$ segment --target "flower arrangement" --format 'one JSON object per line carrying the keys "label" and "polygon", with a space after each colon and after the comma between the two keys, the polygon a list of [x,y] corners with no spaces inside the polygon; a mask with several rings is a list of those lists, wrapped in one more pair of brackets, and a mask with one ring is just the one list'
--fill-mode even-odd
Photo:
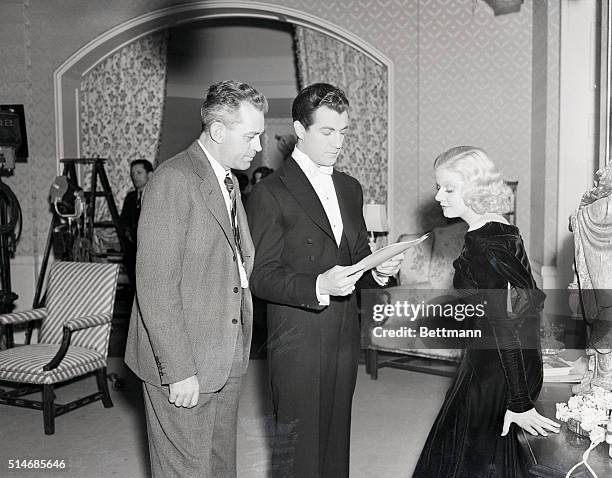
{"label": "flower arrangement", "polygon": [[592,432],[599,426],[605,426],[609,419],[612,408],[612,392],[606,390],[597,386],[593,386],[591,392],[570,397],[567,403],[556,403],[556,419],[567,423],[569,429],[583,436],[588,436],[588,432]]}

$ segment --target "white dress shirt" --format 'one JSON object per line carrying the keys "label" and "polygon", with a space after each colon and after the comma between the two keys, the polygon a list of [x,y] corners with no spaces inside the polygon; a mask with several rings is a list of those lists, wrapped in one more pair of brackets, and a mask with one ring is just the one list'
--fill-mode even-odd
{"label": "white dress shirt", "polygon": [[[231,215],[231,198],[224,181],[227,174],[229,173],[231,178],[231,171],[223,166],[213,157],[209,151],[207,151],[203,144],[198,139],[198,144],[202,149],[214,172],[219,184],[225,203],[231,225],[232,220]],[[242,257],[238,249],[237,245],[234,245],[236,255],[240,260],[237,261],[238,265],[241,284],[241,287],[245,289],[248,288],[248,280]],[[238,192],[236,192],[236,201],[240,201]],[[235,184],[235,188],[239,185]]]}
{"label": "white dress shirt", "polygon": [[343,231],[343,224],[336,193],[332,178],[333,166],[320,166],[315,163],[304,153],[296,147],[291,155],[293,157],[308,179],[320,200],[331,226],[334,237],[338,246],[340,245]]}
{"label": "white dress shirt", "polygon": [[[321,166],[313,162],[308,155],[301,151],[296,146],[292,154],[293,158],[304,173],[308,179],[320,200],[332,229],[335,240],[339,247],[343,231],[343,224],[336,193],[332,178],[333,170],[333,166]],[[318,275],[315,286],[317,299],[322,307],[330,304],[330,298],[329,294],[320,294],[319,284],[320,275]]]}
{"label": "white dress shirt", "polygon": [[[331,226],[334,237],[338,246],[340,245],[343,229],[343,223],[336,193],[332,178],[333,170],[333,166],[322,166],[313,162],[308,155],[303,152],[296,146],[292,154],[293,158],[304,173],[308,179],[320,200]],[[330,294],[321,294],[319,287],[320,274],[316,281],[316,295],[320,306],[330,305]],[[388,283],[388,278],[380,276],[374,269],[371,272],[375,280],[379,285],[383,286]]]}

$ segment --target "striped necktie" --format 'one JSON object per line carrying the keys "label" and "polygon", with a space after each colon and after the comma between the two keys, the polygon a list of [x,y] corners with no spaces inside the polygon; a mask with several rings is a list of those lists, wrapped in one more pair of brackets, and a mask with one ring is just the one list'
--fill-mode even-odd
{"label": "striped necktie", "polygon": [[231,209],[230,213],[231,219],[231,224],[233,232],[235,243],[239,252],[241,260],[243,260],[243,256],[241,248],[240,232],[237,223],[236,197],[236,193],[232,179],[228,173],[224,179],[224,183],[229,193],[231,202]]}

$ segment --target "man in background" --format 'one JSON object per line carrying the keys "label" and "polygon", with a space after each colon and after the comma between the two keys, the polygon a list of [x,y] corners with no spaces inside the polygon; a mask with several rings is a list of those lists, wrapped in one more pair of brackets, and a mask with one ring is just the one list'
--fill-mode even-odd
{"label": "man in background", "polygon": [[367,233],[362,211],[363,199],[362,188],[357,180],[334,169],[348,126],[348,100],[341,90],[329,84],[320,83],[311,85],[302,90],[293,102],[292,115],[298,140],[292,155],[278,170],[254,186],[247,207],[256,252],[251,284],[254,295],[268,301],[268,358],[276,424],[271,473],[276,477],[324,477],[337,478],[348,477],[349,467],[351,407],[358,365],[360,334],[355,292],[355,287],[379,287],[387,283],[389,276],[396,274],[401,261],[397,256],[373,271],[364,271],[356,264],[370,253]]}
{"label": "man in background", "polygon": [[274,170],[274,169],[264,166],[260,166],[254,170],[253,175],[252,173],[251,183],[253,186],[263,179],[264,178],[268,176],[275,171]]}
{"label": "man in background", "polygon": [[140,214],[142,194],[145,186],[149,179],[153,171],[153,165],[147,159],[138,159],[130,162],[130,176],[135,189],[126,194],[120,216],[120,227],[124,229],[126,240],[126,251],[124,251],[124,262],[129,278],[132,289],[135,290],[135,274],[137,234],[138,224]]}
{"label": "man in background", "polygon": [[231,80],[211,85],[201,107],[202,133],[189,148],[163,163],[152,176],[144,194],[138,233],[138,248],[136,268],[137,292],[128,338],[125,361],[144,382],[143,386],[152,473],[154,477],[236,477],[236,436],[239,393],[248,362],[252,323],[252,302],[248,286],[254,250],[236,179],[230,169],[246,170],[257,152],[261,150],[260,137],[264,129],[264,114],[267,110],[267,101],[263,95],[249,85]]}

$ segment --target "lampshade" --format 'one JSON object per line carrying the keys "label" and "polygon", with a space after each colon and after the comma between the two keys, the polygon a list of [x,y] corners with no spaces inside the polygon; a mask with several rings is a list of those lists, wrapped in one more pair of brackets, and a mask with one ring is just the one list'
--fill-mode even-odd
{"label": "lampshade", "polygon": [[363,209],[363,214],[365,221],[367,230],[371,232],[387,232],[388,228],[386,210],[386,206],[383,204],[364,204]]}

